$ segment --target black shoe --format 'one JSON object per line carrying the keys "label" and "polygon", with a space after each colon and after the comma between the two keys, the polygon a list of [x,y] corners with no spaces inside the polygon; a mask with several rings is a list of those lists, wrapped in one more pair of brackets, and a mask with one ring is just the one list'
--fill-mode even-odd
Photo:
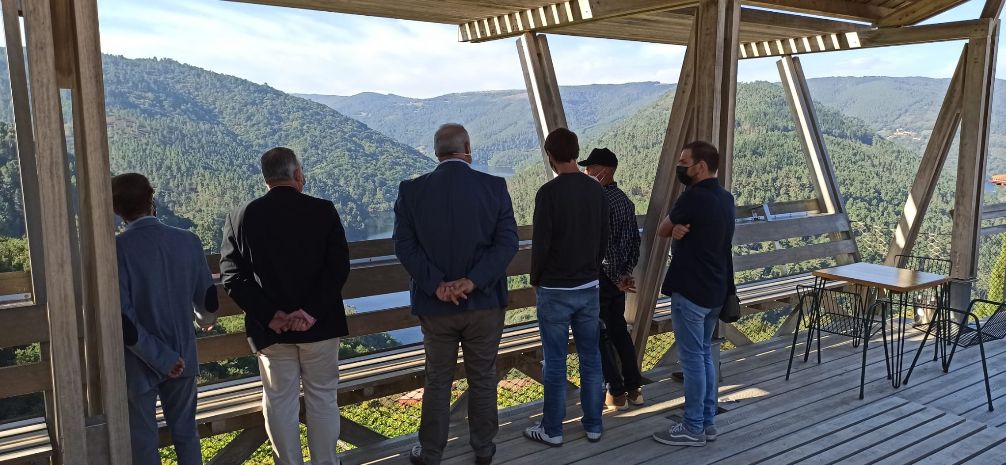
{"label": "black shoe", "polygon": [[496,445],[491,443],[491,453],[487,456],[478,456],[476,453],[475,460],[475,465],[490,465],[496,452]]}
{"label": "black shoe", "polygon": [[410,454],[409,459],[412,465],[426,465],[425,461],[423,460],[421,455],[422,451],[421,446],[417,445],[412,448]]}

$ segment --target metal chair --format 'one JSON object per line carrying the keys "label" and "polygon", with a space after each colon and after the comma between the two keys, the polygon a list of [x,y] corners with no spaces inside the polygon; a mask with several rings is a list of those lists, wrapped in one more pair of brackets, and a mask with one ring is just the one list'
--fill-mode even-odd
{"label": "metal chair", "polygon": [[[949,357],[943,367],[944,372],[948,372],[954,355],[958,347],[967,348],[978,344],[981,356],[983,374],[989,412],[994,410],[991,393],[984,342],[1003,339],[1006,335],[1006,303],[990,301],[983,299],[976,299],[971,301],[966,311],[948,308],[928,327],[904,381],[906,385],[927,341],[931,335],[939,344],[940,339],[945,339],[945,342],[953,344]],[[990,305],[995,307],[994,313],[982,324],[975,312],[976,305]],[[938,330],[933,332],[934,326]]]}
{"label": "metal chair", "polygon": [[[786,380],[790,378],[801,322],[807,329],[807,335],[804,362],[808,361],[813,340],[815,335],[817,340],[817,361],[821,364],[821,349],[820,344],[821,332],[852,338],[855,346],[868,340],[874,333],[871,314],[866,311],[864,298],[861,294],[834,289],[827,289],[810,286],[798,286],[797,326],[794,332],[790,358],[787,369]],[[879,330],[884,334],[885,355],[887,351],[886,334],[882,321]],[[865,352],[867,348],[864,344],[863,370],[865,374]],[[861,380],[861,398],[866,375]]]}
{"label": "metal chair", "polygon": [[[951,274],[953,263],[949,260],[923,256],[897,255],[895,260],[896,266],[900,268],[943,275],[947,276]],[[937,289],[933,288],[909,293],[906,300],[912,303],[914,312],[913,313],[916,322],[922,325],[929,323],[939,306]]]}

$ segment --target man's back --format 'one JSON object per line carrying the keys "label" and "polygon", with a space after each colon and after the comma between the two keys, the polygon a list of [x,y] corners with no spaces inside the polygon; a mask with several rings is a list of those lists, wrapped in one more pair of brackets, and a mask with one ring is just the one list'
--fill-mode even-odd
{"label": "man's back", "polygon": [[[190,232],[164,225],[153,217],[146,217],[129,224],[126,230],[117,236],[116,241],[120,280],[123,285],[120,291],[124,305],[129,307],[137,323],[182,357],[186,365],[182,376],[195,376],[198,369],[193,322],[194,303],[203,304],[207,289],[213,284],[199,238]],[[162,377],[153,371],[139,370],[146,373],[151,386]],[[142,366],[140,360],[133,360],[137,367]],[[127,350],[127,358],[133,357]]]}
{"label": "man's back", "polygon": [[[349,272],[348,246],[339,216],[332,202],[305,195],[290,187],[277,187],[230,214],[227,219],[221,251],[221,274],[227,291],[245,312],[246,330],[259,349],[274,343],[308,343],[346,335],[347,327],[341,293]],[[318,320],[308,331],[293,331],[277,334],[267,327],[276,310],[290,313],[302,309]]]}
{"label": "man's back", "polygon": [[444,314],[458,311],[458,306],[438,300],[434,292],[439,283],[469,277],[477,287],[459,306],[463,310],[506,308],[507,302],[505,271],[517,249],[517,234],[510,196],[504,179],[476,171],[459,159],[442,163],[431,173],[401,183],[395,208],[396,214],[395,236],[396,254],[412,277],[412,307],[415,314]]}
{"label": "man's back", "polygon": [[595,180],[581,173],[571,173],[560,175],[542,186],[537,193],[535,201],[531,285],[555,288],[571,288],[597,280],[607,243],[608,233],[608,205],[603,187]]}

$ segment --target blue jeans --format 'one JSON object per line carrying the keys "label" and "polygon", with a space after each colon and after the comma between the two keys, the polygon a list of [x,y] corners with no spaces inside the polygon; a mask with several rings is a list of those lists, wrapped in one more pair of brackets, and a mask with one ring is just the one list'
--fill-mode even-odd
{"label": "blue jeans", "polygon": [[566,412],[568,333],[572,328],[580,369],[580,394],[583,413],[582,423],[585,431],[599,433],[603,431],[601,415],[603,405],[604,389],[599,347],[599,289],[595,288],[570,291],[537,288],[537,314],[544,354],[544,402],[542,424],[548,436],[562,436],[562,425]]}
{"label": "blue jeans", "polygon": [[685,403],[684,408],[684,425],[691,433],[701,433],[705,427],[713,425],[717,409],[717,383],[716,372],[711,353],[712,337],[721,307],[711,308],[700,307],[677,292],[671,295],[672,303],[672,323],[684,378]]}
{"label": "blue jeans", "polygon": [[202,465],[202,458],[199,437],[195,421],[197,390],[195,377],[190,376],[173,379],[167,379],[145,393],[129,396],[128,403],[133,465],[160,465],[158,424],[155,417],[156,400],[160,398],[177,457],[177,462],[181,465]]}

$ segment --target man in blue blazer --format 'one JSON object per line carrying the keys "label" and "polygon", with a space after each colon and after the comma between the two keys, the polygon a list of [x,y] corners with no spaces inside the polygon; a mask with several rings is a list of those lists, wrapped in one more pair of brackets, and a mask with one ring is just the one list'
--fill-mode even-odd
{"label": "man in blue blazer", "polygon": [[505,179],[471,169],[471,145],[467,131],[459,124],[445,124],[438,129],[434,138],[435,152],[440,162],[435,171],[401,183],[395,207],[396,217],[394,235],[396,255],[411,276],[411,310],[421,320],[426,356],[426,377],[418,445],[411,450],[410,459],[414,465],[439,465],[448,435],[451,390],[459,343],[462,348],[469,387],[468,419],[470,428],[470,442],[479,464],[490,464],[495,451],[494,438],[498,430],[496,360],[508,301],[506,271],[518,248],[517,228]]}

